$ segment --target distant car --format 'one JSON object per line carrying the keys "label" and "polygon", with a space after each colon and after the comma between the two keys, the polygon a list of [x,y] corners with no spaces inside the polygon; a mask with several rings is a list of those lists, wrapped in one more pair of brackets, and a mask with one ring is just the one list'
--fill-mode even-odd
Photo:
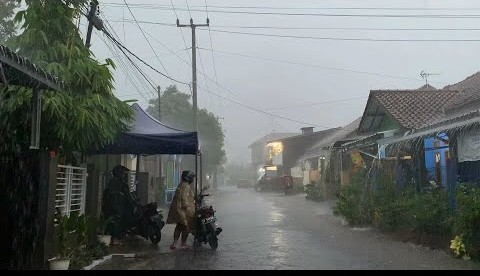
{"label": "distant car", "polygon": [[237,188],[252,188],[253,186],[253,184],[249,181],[245,179],[241,179],[237,181]]}

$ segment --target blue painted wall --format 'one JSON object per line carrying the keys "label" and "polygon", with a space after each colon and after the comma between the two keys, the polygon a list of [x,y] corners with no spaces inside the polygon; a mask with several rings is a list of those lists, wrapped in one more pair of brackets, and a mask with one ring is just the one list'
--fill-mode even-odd
{"label": "blue painted wall", "polygon": [[[438,139],[432,137],[424,139],[425,153],[425,163],[427,171],[427,181],[434,180],[445,189],[447,185],[447,156],[449,149],[448,144]],[[441,175],[441,181],[439,184],[436,180],[435,157],[438,153],[440,155]],[[438,136],[447,139],[449,137],[445,134],[439,134]],[[435,148],[441,148],[439,149],[433,149]],[[437,143],[434,142],[437,141]]]}

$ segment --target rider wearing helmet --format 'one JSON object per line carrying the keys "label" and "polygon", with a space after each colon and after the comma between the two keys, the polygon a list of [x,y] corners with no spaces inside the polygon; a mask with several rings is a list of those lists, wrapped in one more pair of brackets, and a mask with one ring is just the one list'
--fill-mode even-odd
{"label": "rider wearing helmet", "polygon": [[182,171],[181,181],[176,190],[169,211],[166,223],[169,224],[177,223],[174,234],[174,241],[170,247],[173,251],[175,248],[181,233],[182,238],[181,243],[181,248],[184,249],[188,248],[186,243],[188,235],[193,224],[195,212],[195,205],[193,191],[191,185],[194,181],[195,175],[192,171]]}
{"label": "rider wearing helmet", "polygon": [[102,211],[105,218],[110,220],[108,227],[108,231],[112,236],[112,245],[120,244],[121,237],[125,234],[126,228],[129,223],[129,220],[132,214],[131,204],[129,200],[129,194],[128,175],[129,169],[121,165],[117,165],[112,170],[112,177],[109,181],[103,195],[102,207]]}

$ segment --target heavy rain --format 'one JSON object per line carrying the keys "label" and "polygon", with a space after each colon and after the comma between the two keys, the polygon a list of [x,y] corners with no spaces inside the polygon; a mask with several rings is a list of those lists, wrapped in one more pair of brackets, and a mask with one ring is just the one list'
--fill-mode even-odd
{"label": "heavy rain", "polygon": [[155,1],[151,0],[0,0],[0,161],[2,269],[15,270],[476,270],[480,269],[480,71],[477,64],[480,3],[464,0],[346,1],[190,0]]}

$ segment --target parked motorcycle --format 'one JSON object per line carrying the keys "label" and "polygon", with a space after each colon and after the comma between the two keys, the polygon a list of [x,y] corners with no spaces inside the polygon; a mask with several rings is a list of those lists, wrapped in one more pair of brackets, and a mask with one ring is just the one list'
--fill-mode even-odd
{"label": "parked motorcycle", "polygon": [[218,240],[217,236],[222,232],[222,228],[218,226],[216,217],[215,216],[215,211],[212,206],[208,206],[205,204],[204,197],[209,196],[209,194],[203,194],[203,192],[209,188],[205,186],[201,193],[197,196],[196,200],[197,208],[197,212],[195,220],[195,229],[192,229],[192,233],[194,236],[194,245],[199,246],[203,243],[208,243],[213,250],[217,249],[218,245]]}
{"label": "parked motorcycle", "polygon": [[128,236],[132,236],[139,235],[146,239],[151,241],[155,245],[159,243],[161,239],[161,230],[165,224],[162,213],[157,210],[157,202],[152,202],[145,205],[141,205],[138,198],[134,192],[130,193],[130,194],[134,208],[133,216],[132,220],[131,225],[127,231]]}

